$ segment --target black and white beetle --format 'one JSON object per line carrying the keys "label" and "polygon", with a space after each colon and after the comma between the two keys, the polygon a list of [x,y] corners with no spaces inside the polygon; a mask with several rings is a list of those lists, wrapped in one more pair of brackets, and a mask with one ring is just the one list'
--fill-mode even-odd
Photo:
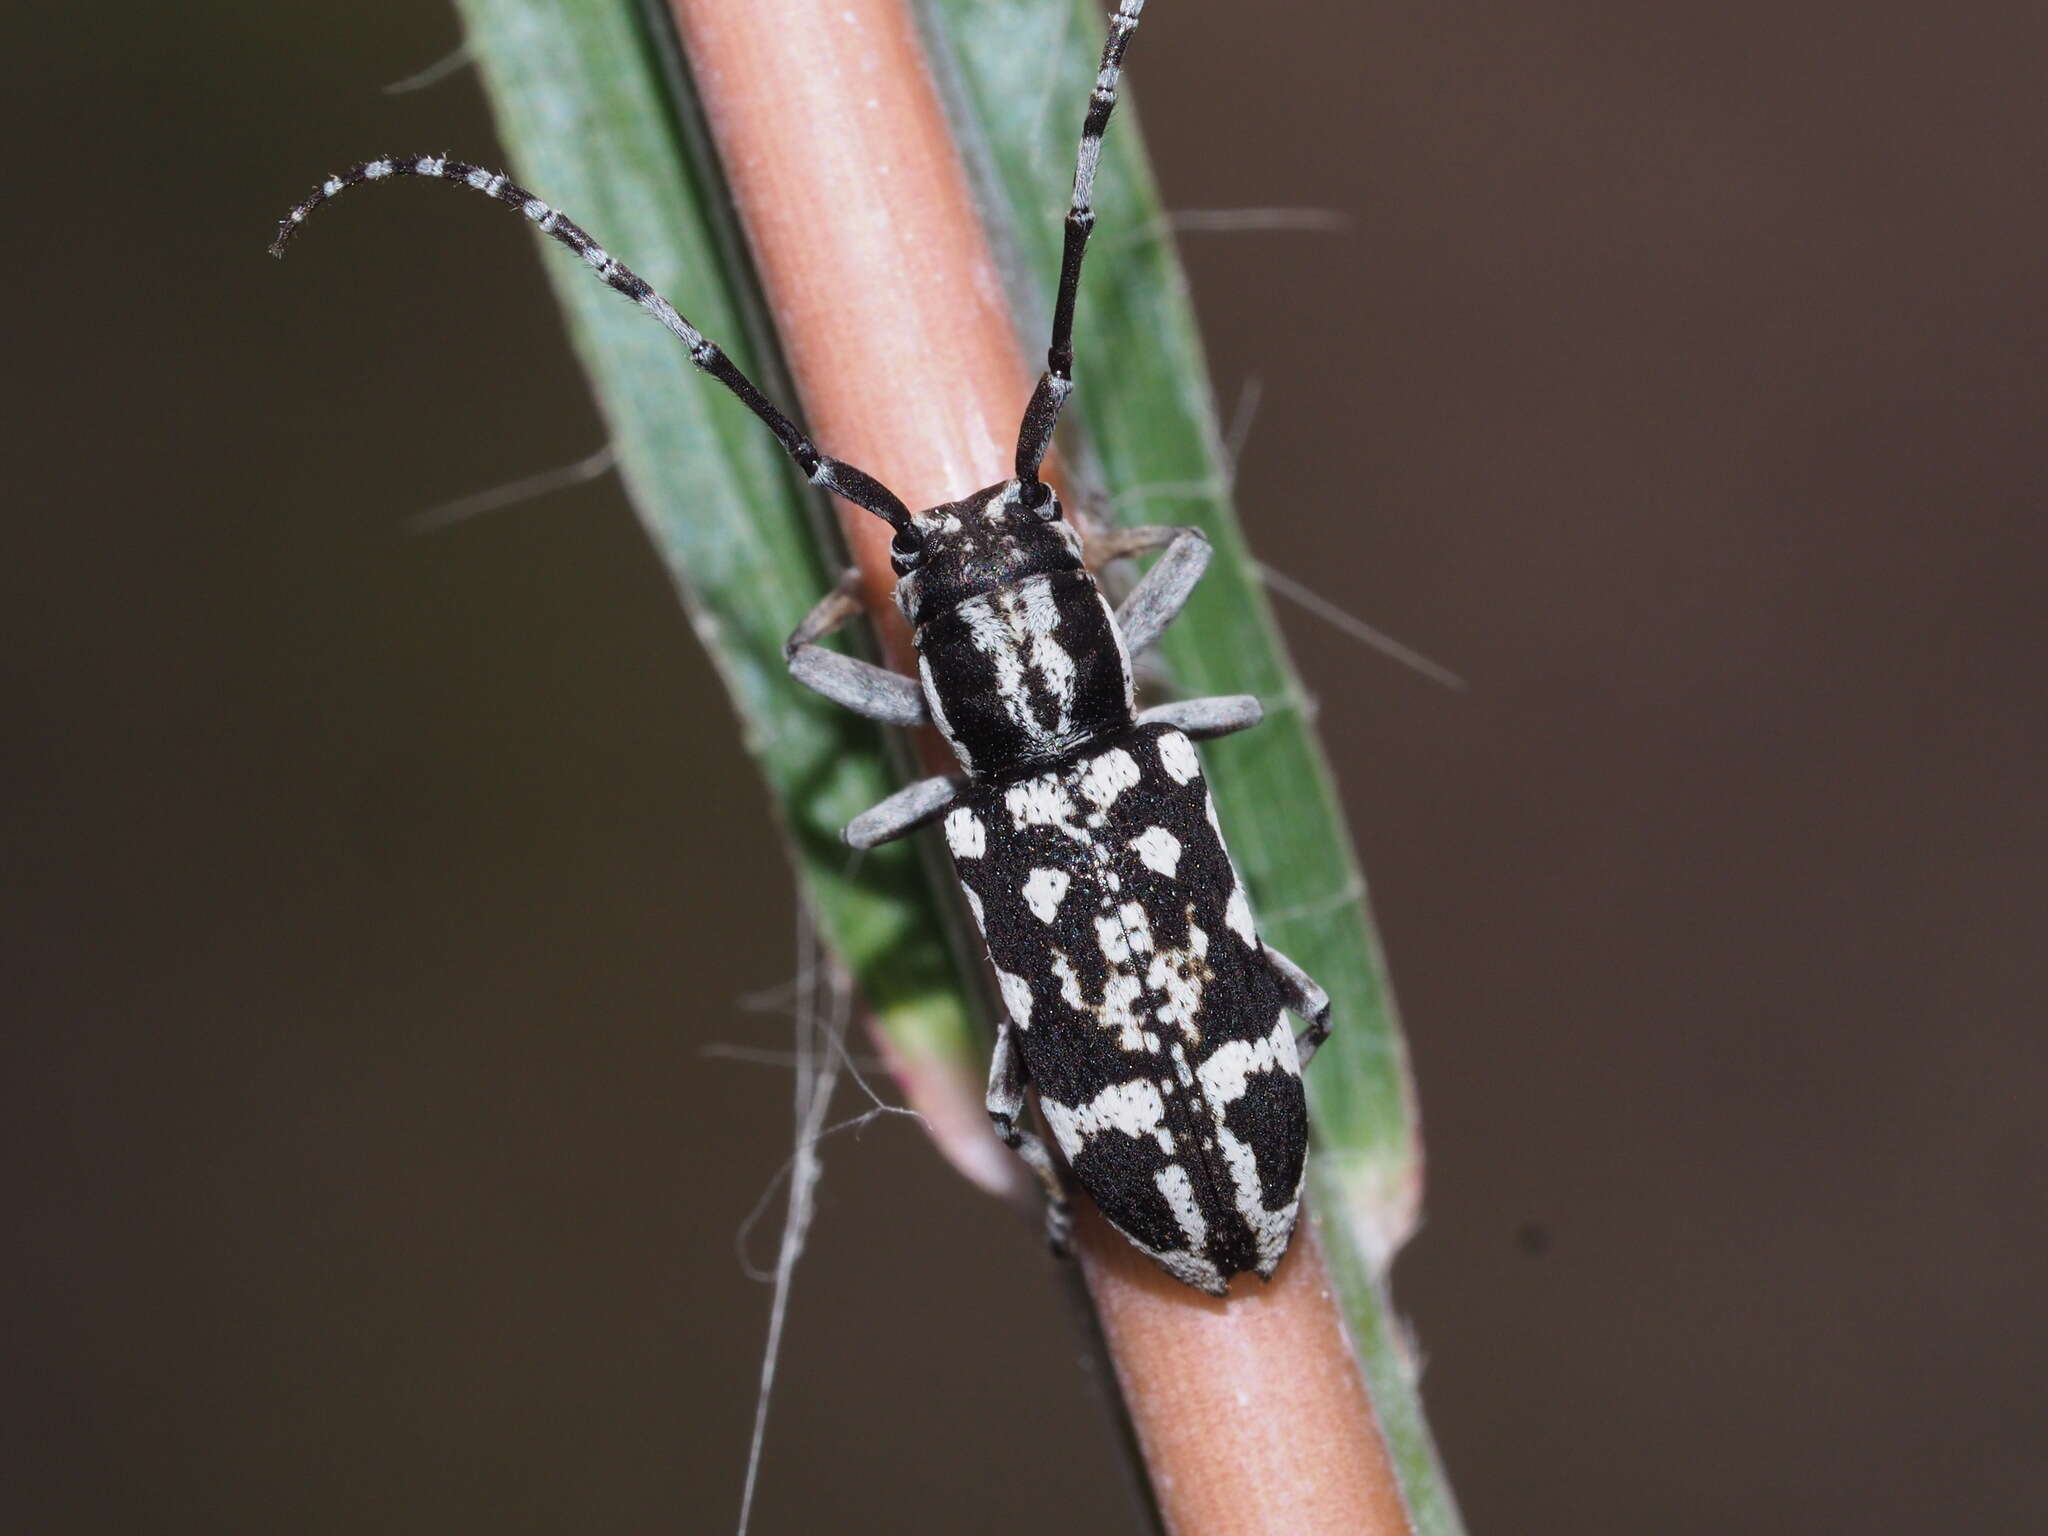
{"label": "black and white beetle", "polygon": [[[1047,363],[1023,415],[1012,479],[915,514],[873,477],[818,450],[712,342],[572,222],[500,174],[447,157],[379,158],[329,179],[279,224],[277,255],[314,207],[358,182],[421,175],[468,186],[519,210],[682,340],[697,365],[731,390],[775,435],[809,480],[890,523],[897,602],[915,632],[918,681],[817,645],[859,611],[851,574],[796,628],[785,649],[795,679],[865,717],[898,726],[937,725],[965,773],[914,782],[851,822],[845,840],[866,849],[941,820],[967,902],[986,939],[1006,1010],[995,1043],[986,1105],[997,1130],[1045,1183],[1049,1237],[1063,1248],[1069,1220],[1060,1174],[1045,1144],[1023,1125],[1027,1082],[1068,1166],[1111,1223],[1179,1280],[1219,1295],[1242,1270],[1271,1277],[1295,1226],[1308,1133],[1300,1071],[1328,1031],[1329,999],[1293,962],[1260,942],[1191,742],[1256,725],[1261,706],[1249,695],[1180,701],[1136,712],[1132,664],[1182,609],[1210,558],[1207,540],[1193,527],[1115,531],[1097,547],[1100,561],[1164,551],[1114,614],[1082,556],[1081,541],[1039,471],[1072,383],[1072,322],[1103,132],[1114,108],[1121,63],[1145,0],[1119,0],[1081,136]],[[1288,1013],[1309,1025],[1297,1040]]]}

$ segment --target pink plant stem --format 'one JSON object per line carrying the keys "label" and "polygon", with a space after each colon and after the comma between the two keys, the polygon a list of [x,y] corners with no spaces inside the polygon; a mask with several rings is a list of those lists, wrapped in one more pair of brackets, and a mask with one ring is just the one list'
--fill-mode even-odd
{"label": "pink plant stem", "polygon": [[[1008,477],[1018,422],[1037,369],[1021,345],[905,0],[670,0],[814,440],[888,483],[912,508],[950,500]],[[1077,1246],[1162,1510],[1176,1536],[1376,1536],[1411,1528],[1308,1221],[1270,1286],[1242,1276],[1232,1298],[1215,1301],[1171,1281],[1084,1208]],[[890,601],[886,527],[869,513],[839,508],[890,658],[901,667],[911,659],[908,636]]]}

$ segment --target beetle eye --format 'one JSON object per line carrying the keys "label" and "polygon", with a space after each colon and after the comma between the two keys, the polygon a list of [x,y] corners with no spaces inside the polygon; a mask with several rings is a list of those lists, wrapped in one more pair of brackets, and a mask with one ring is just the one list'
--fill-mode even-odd
{"label": "beetle eye", "polygon": [[918,564],[924,551],[924,538],[914,527],[907,526],[897,530],[890,544],[892,563],[901,574]]}
{"label": "beetle eye", "polygon": [[1049,485],[1039,481],[1033,481],[1020,487],[1019,498],[1023,505],[1034,512],[1040,520],[1048,522],[1055,520],[1060,516],[1060,506]]}

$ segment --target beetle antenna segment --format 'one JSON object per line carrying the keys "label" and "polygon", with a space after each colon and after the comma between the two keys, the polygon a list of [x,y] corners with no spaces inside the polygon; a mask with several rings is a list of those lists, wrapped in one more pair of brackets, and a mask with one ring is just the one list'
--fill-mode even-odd
{"label": "beetle antenna segment", "polygon": [[570,219],[537,198],[502,173],[441,155],[372,159],[328,178],[282,220],[269,252],[278,258],[311,211],[352,185],[402,176],[426,177],[469,188],[524,213],[540,231],[576,253],[602,281],[646,311],[686,345],[694,364],[720,382],[766,425],[809,481],[884,519],[901,535],[912,529],[911,512],[895,494],[864,471],[819,452],[805,433],[775,406],[717,345],[706,338],[648,283],[615,258]]}
{"label": "beetle antenna segment", "polygon": [[1103,136],[1115,106],[1124,53],[1138,25],[1145,0],[1121,0],[1110,19],[1108,36],[1082,128],[1069,211],[1065,220],[1061,270],[1056,297],[1047,369],[1035,387],[1021,424],[1015,464],[1017,478],[1028,485],[1035,484],[1063,407],[1072,391],[1072,330],[1079,279],[1087,242],[1094,225],[1093,195]]}

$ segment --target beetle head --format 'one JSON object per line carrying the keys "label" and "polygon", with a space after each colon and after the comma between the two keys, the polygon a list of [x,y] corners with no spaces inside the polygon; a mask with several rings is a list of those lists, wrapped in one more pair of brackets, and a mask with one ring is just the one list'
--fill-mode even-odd
{"label": "beetle head", "polygon": [[968,600],[1034,576],[1082,569],[1080,537],[1063,517],[1059,501],[1047,484],[1013,479],[914,514],[909,527],[898,532],[891,545],[892,564],[898,576],[896,601],[914,628]]}

